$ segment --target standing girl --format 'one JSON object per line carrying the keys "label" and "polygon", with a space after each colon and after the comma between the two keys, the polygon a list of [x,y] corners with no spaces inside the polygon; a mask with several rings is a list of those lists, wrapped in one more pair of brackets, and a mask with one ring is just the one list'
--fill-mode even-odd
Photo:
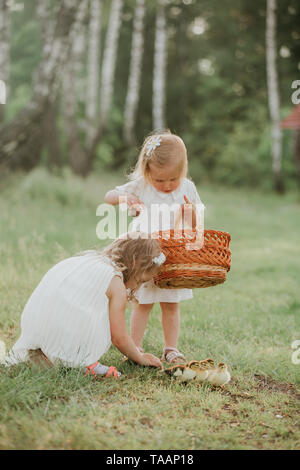
{"label": "standing girl", "polygon": [[141,238],[133,238],[129,237],[119,238],[101,252],[91,251],[63,260],[48,271],[30,297],[24,309],[21,319],[21,335],[7,356],[5,362],[7,366],[29,360],[33,353],[39,352],[41,357],[50,365],[60,362],[67,367],[83,367],[86,374],[101,375],[118,377],[120,373],[113,367],[104,366],[97,361],[109,348],[112,342],[121,352],[140,365],[162,367],[160,360],[151,354],[142,354],[136,347],[126,330],[125,312],[127,297],[127,289],[135,290],[143,282],[150,280],[158,271],[163,256],[159,244],[156,240]]}
{"label": "standing girl", "polygon": [[[174,228],[175,220],[170,221],[170,217],[156,217],[156,221],[152,219],[149,224],[149,218],[151,214],[151,205],[157,204],[164,208],[181,205],[188,201],[194,204],[202,204],[193,181],[186,178],[188,165],[187,160],[187,153],[185,145],[181,138],[169,132],[163,132],[146,137],[135,168],[130,177],[131,181],[108,192],[105,197],[105,201],[110,204],[117,205],[126,195],[128,207],[137,211],[138,215],[134,221],[134,227],[143,231],[147,230],[153,232]],[[162,289],[154,285],[153,279],[143,284],[135,294],[139,304],[133,311],[131,319],[131,337],[141,352],[143,349],[143,338],[153,304],[159,302],[161,307],[162,315],[162,324],[165,343],[161,360],[174,363],[185,362],[185,357],[177,348],[180,324],[179,301],[193,298],[191,289]],[[144,213],[148,214],[145,219]],[[158,226],[153,226],[156,222]]]}

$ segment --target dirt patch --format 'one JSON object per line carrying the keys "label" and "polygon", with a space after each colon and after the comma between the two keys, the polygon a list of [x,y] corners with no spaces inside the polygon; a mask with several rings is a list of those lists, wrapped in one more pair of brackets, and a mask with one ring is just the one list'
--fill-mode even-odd
{"label": "dirt patch", "polygon": [[283,383],[277,382],[273,379],[270,377],[257,374],[254,374],[254,378],[257,383],[255,387],[257,391],[258,390],[266,390],[275,392],[279,392],[291,395],[292,396],[297,399],[300,399],[300,394],[297,390],[294,384],[288,383]]}

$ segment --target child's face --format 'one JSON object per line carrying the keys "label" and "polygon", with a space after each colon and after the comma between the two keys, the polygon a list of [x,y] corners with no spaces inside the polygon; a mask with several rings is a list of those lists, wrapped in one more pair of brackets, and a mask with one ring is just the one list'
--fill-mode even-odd
{"label": "child's face", "polygon": [[175,168],[172,166],[159,167],[155,165],[150,163],[149,166],[149,174],[151,182],[155,189],[161,192],[166,193],[170,193],[177,189],[181,182],[181,177],[180,170]]}

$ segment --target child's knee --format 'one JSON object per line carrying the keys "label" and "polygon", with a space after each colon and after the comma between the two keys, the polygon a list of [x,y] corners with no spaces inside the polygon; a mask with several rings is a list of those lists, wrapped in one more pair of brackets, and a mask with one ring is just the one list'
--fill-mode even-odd
{"label": "child's knee", "polygon": [[161,302],[160,305],[161,305],[162,313],[171,314],[178,314],[179,312],[179,304],[177,303],[167,303]]}

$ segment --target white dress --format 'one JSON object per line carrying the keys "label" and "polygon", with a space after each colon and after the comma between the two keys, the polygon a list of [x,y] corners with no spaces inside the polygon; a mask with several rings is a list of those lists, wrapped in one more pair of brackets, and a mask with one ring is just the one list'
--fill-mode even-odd
{"label": "white dress", "polygon": [[[135,230],[149,233],[174,228],[175,217],[169,216],[171,208],[185,203],[184,194],[191,203],[202,205],[200,198],[194,183],[185,177],[178,188],[170,193],[164,193],[155,189],[153,185],[146,183],[143,176],[134,181],[131,181],[121,186],[118,186],[114,189],[130,194],[135,194],[144,204],[147,210],[140,213],[140,215],[134,218],[129,230]],[[191,289],[163,289],[156,286],[152,280],[145,283],[136,291],[135,295],[140,304],[150,304],[158,302],[163,302],[176,303],[180,301],[193,298],[193,294]],[[153,211],[151,216],[151,209],[157,204],[160,208],[161,217],[153,217]],[[164,215],[163,205],[165,205],[166,210]]]}
{"label": "white dress", "polygon": [[76,367],[89,365],[95,363],[109,348],[111,344],[111,338],[108,306],[109,302],[106,292],[113,277],[117,275],[122,278],[122,274],[118,271],[103,257],[95,251],[89,251],[81,255],[75,256],[61,261],[48,271],[30,297],[23,311],[21,318],[21,335],[8,354],[5,361],[6,366],[29,360],[28,349],[41,349],[51,362],[56,363],[58,359],[66,366]]}

